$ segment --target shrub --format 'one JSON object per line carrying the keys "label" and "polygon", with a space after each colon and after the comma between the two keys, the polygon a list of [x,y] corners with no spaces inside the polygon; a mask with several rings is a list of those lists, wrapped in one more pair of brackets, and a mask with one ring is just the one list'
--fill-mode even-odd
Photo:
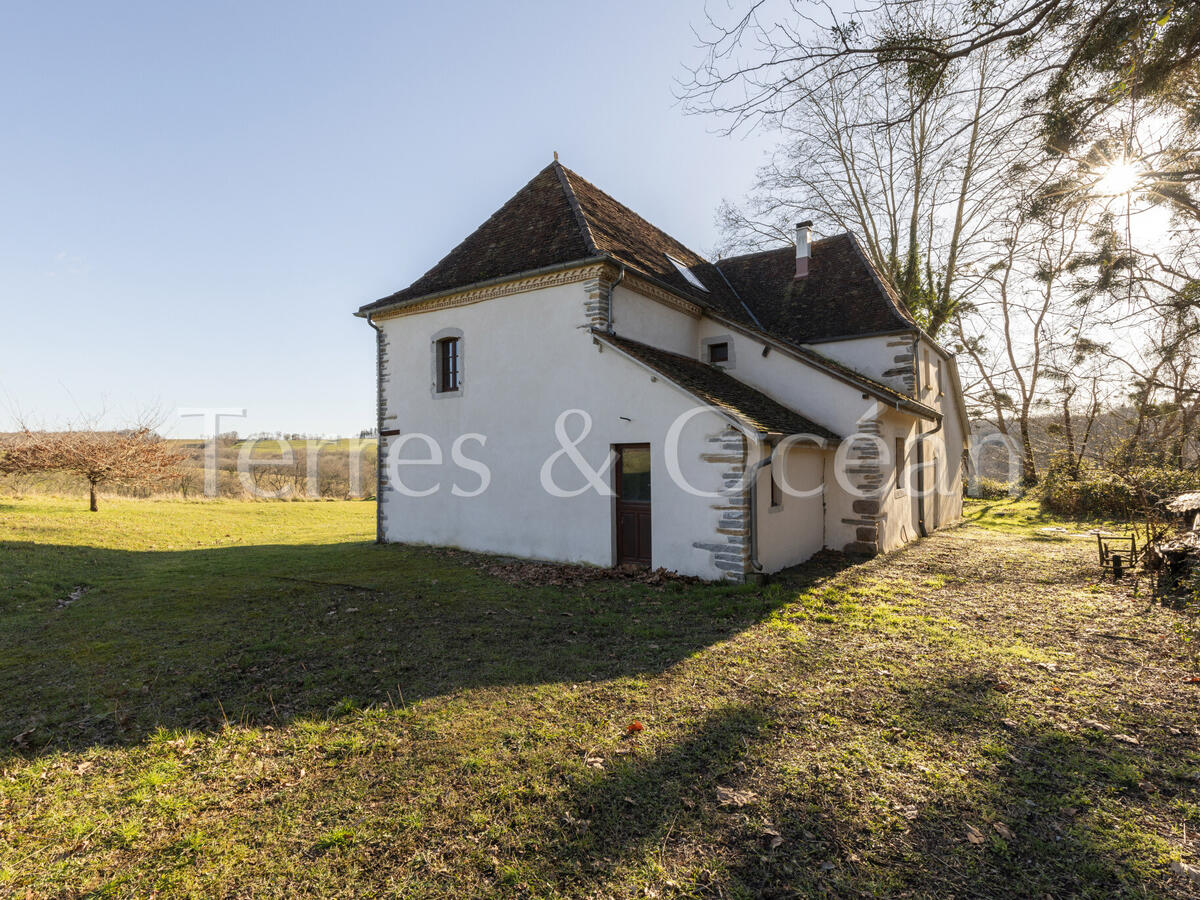
{"label": "shrub", "polygon": [[1145,466],[1131,469],[1122,475],[1085,460],[1078,464],[1064,454],[1058,454],[1051,461],[1040,487],[1042,506],[1049,511],[1066,516],[1130,519],[1143,508],[1139,487],[1147,500],[1152,506],[1181,492],[1200,489],[1200,474],[1191,471],[1159,466]]}
{"label": "shrub", "polygon": [[980,477],[972,486],[969,481],[964,488],[964,494],[977,499],[990,500],[999,500],[1008,499],[1012,494],[1012,489],[1008,483],[995,479],[984,477]]}

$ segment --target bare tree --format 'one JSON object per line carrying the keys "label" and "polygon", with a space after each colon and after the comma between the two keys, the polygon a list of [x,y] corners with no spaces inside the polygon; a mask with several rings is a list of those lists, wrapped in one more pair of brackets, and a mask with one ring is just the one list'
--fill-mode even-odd
{"label": "bare tree", "polygon": [[1009,61],[983,55],[958,72],[933,101],[919,105],[918,89],[895,67],[881,66],[872,72],[829,69],[811,84],[801,81],[791,87],[795,98],[770,121],[781,134],[781,143],[770,164],[760,171],[757,186],[745,208],[726,202],[718,215],[725,235],[718,254],[758,249],[787,239],[797,218],[815,218],[818,230],[850,231],[859,237],[876,268],[887,277],[923,327],[935,338],[958,306],[979,284],[979,269],[1015,201],[1003,173],[1018,158],[1022,135],[1031,140],[1029,130],[1020,128],[1020,111],[997,86]]}
{"label": "bare tree", "polygon": [[1087,309],[1076,302],[1069,274],[1081,239],[1081,222],[1078,211],[1061,212],[1049,219],[1022,218],[1013,223],[998,249],[1004,254],[987,270],[985,286],[969,313],[955,316],[954,327],[959,344],[972,363],[978,378],[965,386],[971,398],[990,410],[999,431],[1020,441],[1024,484],[1031,485],[1038,481],[1031,424],[1032,412],[1046,397],[1047,381],[1064,391],[1064,378],[1070,374],[1066,366],[1054,362],[1065,353],[1077,356],[1092,344],[1086,335]]}
{"label": "bare tree", "polygon": [[42,432],[24,431],[0,454],[0,474],[25,474],[53,471],[64,471],[82,476],[89,483],[90,511],[98,511],[97,487],[103,484],[142,485],[155,484],[178,476],[180,463],[185,457],[145,425],[126,431],[77,430],[61,432]]}
{"label": "bare tree", "polygon": [[[819,83],[836,77],[869,78],[880,65],[898,67],[914,88],[914,111],[934,102],[958,69],[984,55],[1003,56],[1015,62],[1002,87],[1006,93],[1020,96],[1038,122],[1041,143],[1047,152],[1080,161],[1084,175],[1116,159],[1139,158],[1138,189],[1192,218],[1200,218],[1200,208],[1191,192],[1200,181],[1200,144],[1195,127],[1195,101],[1200,72],[1200,6],[1167,0],[859,0],[847,8],[801,0],[751,0],[730,5],[730,16],[722,22],[710,17],[701,37],[704,54],[680,88],[689,108],[726,116],[731,128],[774,118],[796,102],[796,85]],[[1132,129],[1122,127],[1140,106],[1174,135],[1155,151],[1134,147]],[[880,117],[881,124],[898,124],[914,112]]]}

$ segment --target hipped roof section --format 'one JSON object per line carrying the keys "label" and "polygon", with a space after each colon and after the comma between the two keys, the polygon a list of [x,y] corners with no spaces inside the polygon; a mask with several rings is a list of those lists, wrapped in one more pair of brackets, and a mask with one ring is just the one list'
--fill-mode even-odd
{"label": "hipped roof section", "polygon": [[[624,265],[702,307],[794,343],[917,328],[901,302],[878,275],[851,235],[839,235],[813,243],[808,278],[795,280],[794,248],[789,246],[712,263],[572,171],[555,161],[538,173],[484,223],[409,287],[360,308],[360,315],[508,277],[605,258]],[[704,287],[696,288],[671,260],[680,262]]]}
{"label": "hipped roof section", "polygon": [[[713,264],[555,160],[535,176],[484,223],[409,287],[362,307],[358,315],[416,303],[427,298],[535,272],[608,259],[654,281],[713,314],[786,345],[851,378],[885,400],[936,417],[936,411],[800,346],[811,342],[892,332],[916,332],[918,327],[898,297],[876,271],[851,234],[838,235],[813,242],[807,278],[795,279],[795,249],[791,246],[726,259]],[[671,260],[678,260],[705,288],[695,288]]]}

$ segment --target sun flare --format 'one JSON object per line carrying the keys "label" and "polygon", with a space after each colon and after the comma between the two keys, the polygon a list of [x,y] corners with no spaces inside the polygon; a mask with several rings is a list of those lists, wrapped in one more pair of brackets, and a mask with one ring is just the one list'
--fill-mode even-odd
{"label": "sun flare", "polygon": [[1115,160],[1101,170],[1099,178],[1094,186],[1095,194],[1102,196],[1116,196],[1129,193],[1137,187],[1140,176],[1140,170],[1133,162],[1125,160]]}

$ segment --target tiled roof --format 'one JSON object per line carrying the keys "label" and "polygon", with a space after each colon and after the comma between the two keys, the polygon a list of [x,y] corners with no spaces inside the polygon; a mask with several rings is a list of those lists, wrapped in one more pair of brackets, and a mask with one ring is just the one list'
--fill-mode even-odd
{"label": "tiled roof", "polygon": [[[712,308],[739,319],[749,320],[739,300],[716,266],[570,170],[560,167],[567,185],[577,201],[597,250],[659,281],[703,307]],[[670,261],[669,256],[679,260],[708,290],[700,290],[691,285]]]}
{"label": "tiled roof", "polygon": [[795,249],[791,244],[778,249],[721,260],[718,265],[766,332],[796,344],[891,331],[916,329],[916,324],[892,289],[878,275],[852,235],[841,234],[813,242],[807,277],[795,279]]}
{"label": "tiled roof", "polygon": [[[808,277],[796,280],[793,246],[726,259],[714,265],[578,175],[555,161],[536,175],[481,226],[409,287],[361,308],[362,313],[499,278],[601,257],[614,259],[702,306],[739,322],[756,325],[773,337],[797,344],[917,327],[896,295],[876,273],[852,236],[844,234],[813,242]],[[708,290],[695,288],[667,257],[678,259]]]}
{"label": "tiled roof", "polygon": [[589,246],[554,167],[550,166],[540,172],[485,222],[427,272],[405,289],[363,307],[362,312],[497,278],[596,256],[594,249]]}
{"label": "tiled roof", "polygon": [[[714,265],[578,175],[555,162],[541,171],[483,224],[413,284],[403,290],[362,307],[361,313],[489,280],[583,260],[607,256],[659,282],[705,308],[716,309],[739,320],[750,321],[738,298]],[[695,289],[670,261],[669,256],[677,259],[697,277],[707,290]]]}
{"label": "tiled roof", "polygon": [[1168,509],[1173,512],[1182,513],[1200,511],[1200,491],[1180,494],[1173,498],[1167,505]]}
{"label": "tiled roof", "polygon": [[834,432],[802,416],[764,394],[738,380],[722,369],[688,357],[610,334],[596,332],[596,336],[645,364],[694,396],[722,410],[760,433],[779,433],[785,435],[812,435],[836,442],[840,439]]}
{"label": "tiled roof", "polygon": [[[738,327],[765,340],[770,340],[784,347],[791,353],[833,373],[875,395],[880,399],[932,420],[940,419],[940,413],[935,409],[830,357],[816,351],[809,346],[802,345],[779,337],[759,327],[737,323]],[[714,319],[719,320],[719,316],[714,314]]]}

